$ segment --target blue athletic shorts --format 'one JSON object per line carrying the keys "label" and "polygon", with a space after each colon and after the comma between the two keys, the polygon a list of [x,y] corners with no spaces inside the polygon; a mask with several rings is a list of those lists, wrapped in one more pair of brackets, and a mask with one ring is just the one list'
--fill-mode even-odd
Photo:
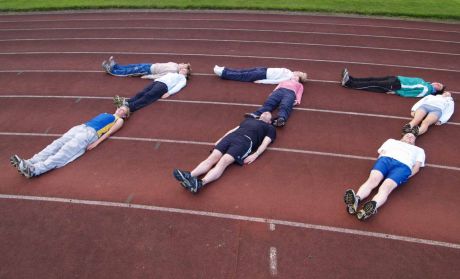
{"label": "blue athletic shorts", "polygon": [[417,109],[421,109],[424,110],[427,114],[432,113],[436,115],[437,115],[438,118],[440,118],[442,114],[442,110],[439,108],[431,105],[425,104],[421,106]]}
{"label": "blue athletic shorts", "polygon": [[252,149],[252,143],[251,139],[247,136],[234,133],[230,133],[230,134],[223,138],[214,148],[218,150],[223,154],[228,154],[232,156],[237,164],[242,165],[244,164],[244,160],[250,153]]}
{"label": "blue athletic shorts", "polygon": [[398,186],[399,186],[407,181],[412,172],[410,168],[406,165],[392,158],[383,156],[379,157],[373,167],[373,170],[376,170],[382,173],[385,178],[389,178],[396,182]]}

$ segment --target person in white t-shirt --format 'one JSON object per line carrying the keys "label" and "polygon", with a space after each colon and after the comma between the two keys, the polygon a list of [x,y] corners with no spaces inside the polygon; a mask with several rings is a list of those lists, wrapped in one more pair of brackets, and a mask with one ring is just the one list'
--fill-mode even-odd
{"label": "person in white t-shirt", "polygon": [[190,63],[177,63],[173,62],[161,63],[150,63],[128,64],[124,65],[118,64],[111,55],[108,60],[102,62],[102,67],[106,73],[115,76],[123,77],[132,76],[140,76],[145,79],[156,79],[161,77],[169,73],[178,73],[182,69],[186,69],[190,74],[191,70]]}
{"label": "person in white t-shirt", "polygon": [[412,133],[417,136],[425,133],[428,129],[428,127],[434,124],[441,125],[447,122],[452,115],[454,111],[454,101],[452,97],[450,92],[444,92],[443,94],[435,95],[429,95],[425,97],[420,100],[412,107],[411,111],[411,115],[413,118],[410,122],[404,125],[402,129],[403,134],[406,133]]}
{"label": "person in white t-shirt", "polygon": [[292,71],[288,69],[284,68],[270,68],[262,67],[239,69],[235,69],[231,68],[223,67],[216,65],[214,69],[215,74],[221,77],[222,79],[239,81],[246,82],[252,82],[264,84],[279,84],[280,82],[290,80],[294,76],[299,77],[299,81],[303,83],[307,81],[307,74],[303,72],[296,71]]}
{"label": "person in white t-shirt", "polygon": [[[416,136],[411,133],[407,133],[399,140],[389,139],[378,149],[379,157],[373,167],[368,178],[360,187],[356,195],[353,189],[346,190],[344,198],[348,214],[356,215],[359,220],[365,220],[377,212],[377,209],[385,203],[389,195],[395,188],[404,183],[411,177],[417,173],[425,164],[425,153],[422,148],[415,146]],[[382,182],[376,195],[369,201],[364,204],[362,208],[358,211],[359,202],[368,197],[373,189],[379,186],[380,182]]]}
{"label": "person in white t-shirt", "polygon": [[113,100],[114,104],[117,108],[122,106],[126,106],[129,110],[129,114],[134,112],[156,101],[161,98],[162,99],[168,98],[170,96],[178,93],[182,88],[186,86],[187,80],[189,74],[188,70],[184,68],[179,71],[179,73],[168,73],[161,77],[154,80],[154,81],[133,97],[129,98],[121,97],[118,95],[114,96]]}

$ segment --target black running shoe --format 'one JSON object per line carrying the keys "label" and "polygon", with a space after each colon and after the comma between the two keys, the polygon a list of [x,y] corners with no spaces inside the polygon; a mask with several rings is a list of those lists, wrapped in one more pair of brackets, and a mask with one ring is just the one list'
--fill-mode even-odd
{"label": "black running shoe", "polygon": [[363,221],[364,220],[368,219],[368,218],[377,213],[377,209],[376,202],[374,201],[369,201],[364,204],[362,209],[358,211],[357,216],[358,219]]}
{"label": "black running shoe", "polygon": [[195,194],[196,194],[203,185],[202,184],[202,180],[192,176],[193,177],[188,178],[181,182],[181,185],[192,193]]}
{"label": "black running shoe", "polygon": [[412,128],[410,132],[416,137],[419,135],[419,129],[420,127],[416,125],[413,127]]}
{"label": "black running shoe", "polygon": [[275,118],[277,119],[273,120],[272,124],[277,127],[282,127],[286,125],[286,120],[282,117],[278,117],[280,118]]}
{"label": "black running shoe", "polygon": [[402,128],[402,133],[403,135],[408,133],[412,133],[412,128],[408,122],[407,124],[405,124]]}
{"label": "black running shoe", "polygon": [[174,178],[180,182],[184,182],[183,181],[191,178],[192,177],[190,173],[190,172],[177,169],[174,169],[173,174]]}
{"label": "black running shoe", "polygon": [[351,189],[347,189],[344,195],[344,201],[347,207],[347,212],[352,215],[356,214],[359,201],[359,199],[355,194],[355,192]]}

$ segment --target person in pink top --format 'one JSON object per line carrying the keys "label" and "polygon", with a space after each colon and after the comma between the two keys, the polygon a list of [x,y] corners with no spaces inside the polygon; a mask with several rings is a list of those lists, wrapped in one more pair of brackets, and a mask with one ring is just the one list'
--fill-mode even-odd
{"label": "person in pink top", "polygon": [[267,111],[271,112],[277,108],[279,108],[278,115],[273,121],[273,125],[277,127],[281,127],[285,125],[289,117],[292,110],[295,105],[300,104],[303,92],[303,86],[300,81],[299,76],[293,75],[290,80],[284,81],[280,83],[275,89],[268,97],[263,106],[256,111],[252,113],[246,113],[245,116],[255,118],[259,118],[261,114]]}

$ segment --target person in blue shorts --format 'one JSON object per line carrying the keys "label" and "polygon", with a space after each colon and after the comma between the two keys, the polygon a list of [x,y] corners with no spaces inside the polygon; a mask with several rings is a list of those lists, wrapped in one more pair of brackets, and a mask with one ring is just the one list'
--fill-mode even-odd
{"label": "person in blue shorts", "polygon": [[[356,215],[359,220],[364,220],[375,214],[378,208],[385,203],[389,195],[395,188],[404,183],[411,177],[417,173],[421,167],[425,166],[425,153],[422,148],[415,146],[416,137],[411,133],[406,133],[400,140],[388,139],[378,150],[379,156],[367,180],[360,187],[356,195],[353,189],[346,190],[344,197],[344,201],[349,214]],[[369,196],[372,190],[379,186],[381,182],[378,192],[371,200],[364,203],[363,207],[358,212],[358,206],[361,201]]]}
{"label": "person in blue shorts", "polygon": [[128,116],[128,108],[124,106],[117,109],[114,114],[102,113],[82,124],[75,126],[69,130],[59,138],[54,141],[45,148],[28,160],[25,160],[16,155],[11,156],[10,163],[17,168],[18,172],[28,178],[38,176],[53,169],[62,167],[73,161],[82,155],[88,150],[92,150],[111,135],[120,129],[123,125],[125,120]]}
{"label": "person in blue shorts", "polygon": [[[249,164],[253,162],[265,151],[269,144],[275,141],[276,137],[276,128],[271,124],[272,118],[271,112],[264,112],[258,119],[250,118],[246,118],[240,125],[229,131],[215,143],[215,146],[208,158],[203,161],[194,169],[190,172],[178,169],[173,170],[173,175],[181,184],[186,189],[193,193],[197,193],[203,186],[218,179],[229,165],[236,162],[238,165]],[[204,174],[203,178],[197,178]]]}

